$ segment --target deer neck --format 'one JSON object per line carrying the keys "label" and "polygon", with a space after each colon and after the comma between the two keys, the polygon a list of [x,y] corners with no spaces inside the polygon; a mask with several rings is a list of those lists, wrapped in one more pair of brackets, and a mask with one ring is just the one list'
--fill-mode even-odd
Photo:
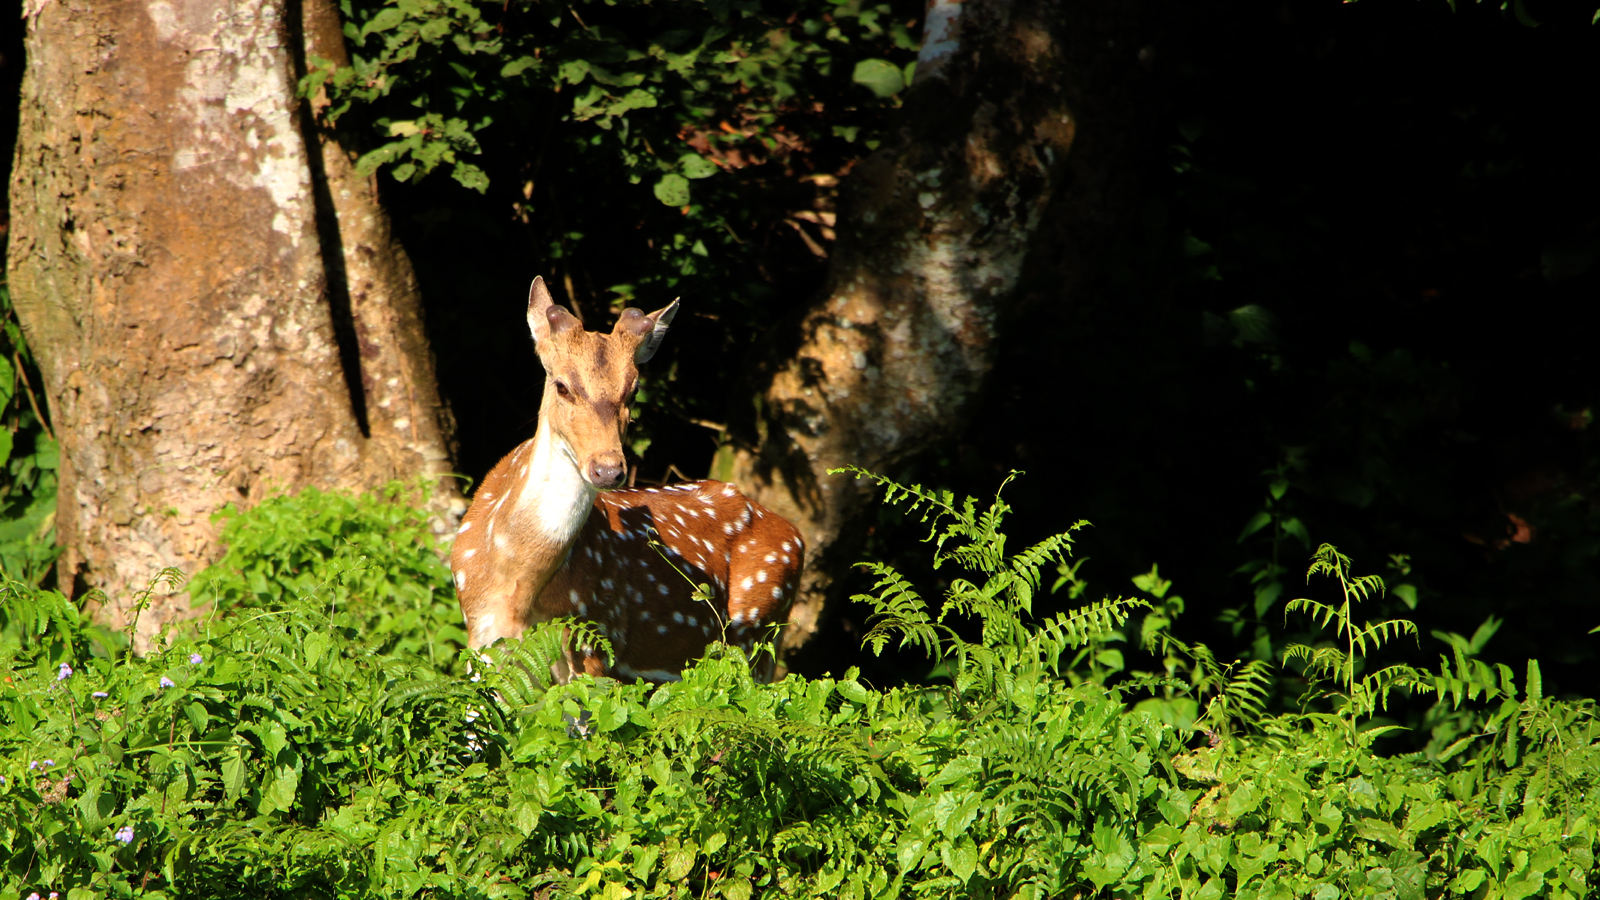
{"label": "deer neck", "polygon": [[572,545],[589,515],[598,491],[584,479],[569,447],[546,421],[541,421],[532,444],[517,473],[520,483],[518,497],[513,501],[520,526],[533,534],[534,582],[540,590],[565,562]]}

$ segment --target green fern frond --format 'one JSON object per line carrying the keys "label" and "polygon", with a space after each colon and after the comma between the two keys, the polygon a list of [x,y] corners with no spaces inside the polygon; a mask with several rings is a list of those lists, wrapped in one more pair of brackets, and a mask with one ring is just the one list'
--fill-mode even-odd
{"label": "green fern frond", "polygon": [[1297,611],[1304,611],[1311,615],[1312,619],[1319,627],[1326,628],[1331,623],[1339,619],[1343,614],[1340,609],[1320,602],[1304,598],[1296,598],[1288,601],[1285,606],[1285,620],[1288,614]]}
{"label": "green fern frond", "polygon": [[1382,622],[1368,624],[1352,631],[1351,638],[1358,653],[1365,654],[1382,648],[1382,646],[1394,639],[1408,634],[1414,636],[1419,633],[1415,622],[1407,620],[1387,620]]}

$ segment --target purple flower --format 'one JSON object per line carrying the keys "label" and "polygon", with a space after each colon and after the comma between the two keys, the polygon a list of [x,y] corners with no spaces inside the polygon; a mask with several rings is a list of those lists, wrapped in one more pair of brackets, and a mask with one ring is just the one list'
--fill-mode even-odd
{"label": "purple flower", "polygon": [[70,677],[74,671],[68,663],[61,662],[58,672],[57,681],[63,681]]}
{"label": "purple flower", "polygon": [[34,761],[30,761],[29,768],[30,771],[36,770],[39,764],[37,760],[32,760]]}
{"label": "purple flower", "polygon": [[55,764],[53,759],[46,759],[42,761],[42,765],[46,767],[51,767]]}
{"label": "purple flower", "polygon": [[8,783],[6,778],[4,776],[0,776],[0,786],[4,786]]}
{"label": "purple flower", "polygon": [[125,844],[131,843],[134,838],[134,831],[132,825],[126,825],[115,832],[114,837],[118,840]]}
{"label": "purple flower", "polygon": [[47,900],[58,900],[59,896],[59,892],[51,892],[48,896]]}
{"label": "purple flower", "polygon": [[40,900],[40,895],[36,892],[32,892],[25,900]]}
{"label": "purple flower", "polygon": [[163,688],[170,688],[175,686],[174,682],[166,676],[162,676],[159,680],[159,686]]}
{"label": "purple flower", "polygon": [[95,691],[97,692],[92,692],[91,697],[99,699],[108,697],[110,695],[104,691]]}
{"label": "purple flower", "polygon": [[191,665],[199,665],[203,663],[203,658],[201,654],[196,652],[189,655],[189,661]]}

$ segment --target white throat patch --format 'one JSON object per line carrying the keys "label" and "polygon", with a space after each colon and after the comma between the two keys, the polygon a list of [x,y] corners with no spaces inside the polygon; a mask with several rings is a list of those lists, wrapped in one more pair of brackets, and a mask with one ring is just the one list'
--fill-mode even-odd
{"label": "white throat patch", "polygon": [[527,517],[545,538],[563,547],[573,539],[586,520],[598,491],[583,478],[569,448],[547,428],[541,425],[535,437],[533,451],[519,495],[514,502],[520,518]]}

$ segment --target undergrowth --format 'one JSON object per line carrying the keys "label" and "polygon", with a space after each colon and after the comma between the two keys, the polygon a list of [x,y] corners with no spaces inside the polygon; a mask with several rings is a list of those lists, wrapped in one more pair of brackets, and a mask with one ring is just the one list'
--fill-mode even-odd
{"label": "undergrowth", "polygon": [[[1270,674],[1308,686],[1303,713],[1266,715],[1261,664],[1225,664],[1168,633],[1174,598],[1154,572],[1137,585],[1151,600],[1106,600],[1040,620],[1030,610],[1050,567],[1067,568],[1071,531],[1012,553],[1002,531],[1007,508],[885,482],[889,500],[924,518],[947,589],[933,602],[894,568],[877,563],[870,647],[921,646],[946,674],[927,685],[877,690],[855,674],[758,684],[739,650],[719,647],[669,686],[587,679],[547,688],[540,677],[559,650],[559,626],[468,658],[430,610],[446,601],[420,518],[394,499],[301,495],[231,519],[229,556],[196,584],[224,608],[139,659],[115,652],[62,595],[11,581],[0,604],[0,760],[0,893],[94,897],[815,897],[1472,898],[1587,897],[1593,868],[1597,742],[1593,704],[1543,697],[1533,662],[1524,676],[1474,660],[1467,640],[1435,670],[1386,674],[1368,658],[1405,628],[1359,621],[1359,595],[1382,589],[1325,546],[1312,564],[1344,598],[1336,604],[1294,600],[1328,635]],[[1391,758],[1372,751],[1387,690],[1433,694],[1446,745]],[[1142,607],[1144,636],[1168,661],[1165,672],[1092,678],[1113,668],[1106,640]],[[425,612],[376,634],[407,609]]]}

